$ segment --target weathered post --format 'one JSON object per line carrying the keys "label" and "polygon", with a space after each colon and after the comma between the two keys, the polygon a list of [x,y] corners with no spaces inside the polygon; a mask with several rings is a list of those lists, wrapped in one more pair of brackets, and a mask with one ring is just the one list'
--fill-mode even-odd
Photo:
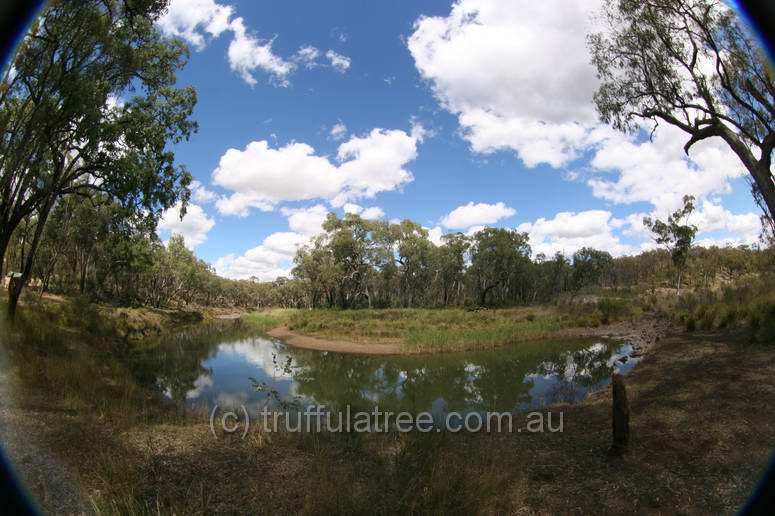
{"label": "weathered post", "polygon": [[611,450],[612,455],[621,455],[625,451],[629,438],[629,409],[625,385],[621,374],[616,373],[612,375],[612,422],[613,440]]}

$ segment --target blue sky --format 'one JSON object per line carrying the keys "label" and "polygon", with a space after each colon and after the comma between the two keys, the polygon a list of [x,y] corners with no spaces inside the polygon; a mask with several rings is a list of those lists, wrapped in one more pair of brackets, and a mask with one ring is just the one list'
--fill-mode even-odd
{"label": "blue sky", "polygon": [[326,211],[356,211],[367,217],[415,220],[428,228],[434,238],[447,231],[472,231],[485,224],[529,231],[535,252],[573,252],[584,244],[607,249],[614,254],[633,253],[652,245],[639,220],[646,214],[662,215],[675,208],[683,193],[697,194],[700,209],[695,218],[703,244],[753,243],[758,232],[757,215],[741,167],[719,142],[702,142],[687,159],[681,150],[686,138],[678,131],[661,127],[653,142],[614,133],[597,122],[590,98],[596,84],[583,37],[591,29],[585,10],[595,5],[559,0],[541,5],[526,1],[470,0],[450,1],[353,2],[173,0],[159,27],[171,37],[181,37],[191,45],[191,59],[179,75],[179,84],[196,86],[199,101],[194,113],[200,132],[175,148],[177,160],[188,167],[198,183],[188,215],[181,222],[175,209],[164,215],[159,234],[182,233],[198,256],[215,265],[220,275],[269,279],[288,272],[294,250],[316,232]]}

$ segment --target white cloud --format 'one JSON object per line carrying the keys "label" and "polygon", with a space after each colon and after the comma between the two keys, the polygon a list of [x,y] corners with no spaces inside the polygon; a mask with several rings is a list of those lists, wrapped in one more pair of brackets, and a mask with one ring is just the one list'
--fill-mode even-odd
{"label": "white cloud", "polygon": [[362,218],[372,220],[384,218],[385,214],[384,211],[380,207],[374,206],[365,208],[361,214],[360,214]]}
{"label": "white cloud", "polygon": [[192,195],[191,196],[194,201],[201,203],[208,203],[216,201],[218,197],[216,193],[212,191],[207,189],[200,181],[195,180],[191,183],[190,187]]}
{"label": "white cloud", "polygon": [[337,140],[341,140],[346,136],[347,132],[347,128],[345,124],[341,122],[339,122],[332,127],[329,134],[332,139]]}
{"label": "white cloud", "polygon": [[615,256],[634,252],[632,246],[621,243],[618,236],[613,234],[614,226],[618,226],[618,219],[613,219],[611,212],[602,210],[590,210],[577,213],[571,212],[559,212],[552,219],[540,218],[533,222],[527,222],[519,225],[516,229],[521,232],[527,232],[530,237],[530,244],[534,255],[541,253],[552,257],[557,251],[569,255],[583,247],[590,247],[607,251]]}
{"label": "white cloud", "polygon": [[309,238],[303,235],[293,232],[277,232],[271,234],[264,239],[263,244],[266,248],[288,258],[291,258],[295,255],[297,248],[309,242]]}
{"label": "white cloud", "polygon": [[299,49],[296,54],[295,60],[300,63],[304,66],[309,69],[313,68],[318,65],[317,61],[320,55],[320,51],[316,47],[312,46],[304,46]]}
{"label": "white cloud", "polygon": [[282,208],[281,213],[288,217],[289,226],[292,231],[308,236],[314,236],[322,232],[322,226],[330,210],[328,210],[323,204],[319,204],[306,208],[298,208],[296,209]]}
{"label": "white cloud", "polygon": [[536,2],[528,0],[458,0],[447,17],[421,17],[416,22],[408,46],[420,75],[429,81],[437,98],[445,109],[457,115],[465,137],[475,152],[489,153],[501,149],[512,149],[529,167],[544,162],[557,167],[575,158],[588,141],[597,118],[590,100],[598,82],[594,70],[590,65],[584,37],[590,32],[590,14],[600,6],[599,0],[548,2]]}
{"label": "white cloud", "polygon": [[228,58],[231,68],[239,74],[245,82],[252,86],[258,83],[252,74],[256,69],[260,69],[270,74],[279,86],[289,86],[288,76],[295,70],[295,64],[285,60],[272,52],[272,40],[260,40],[247,32],[242,17],[234,19],[229,25],[234,34],[228,49]]}
{"label": "white cloud", "polygon": [[754,213],[735,214],[719,205],[704,199],[697,211],[690,216],[689,222],[697,226],[699,234],[720,231],[727,231],[729,236],[723,239],[726,244],[731,242],[735,245],[746,244],[753,244],[758,241],[761,230],[760,216]]}
{"label": "white cloud", "polygon": [[488,226],[482,225],[476,225],[471,227],[466,230],[465,235],[470,237],[475,235],[477,233],[485,229]]}
{"label": "white cloud", "polygon": [[165,211],[159,221],[157,229],[161,232],[167,231],[171,234],[179,234],[183,236],[186,246],[191,250],[202,243],[206,240],[208,232],[215,226],[215,221],[207,216],[201,207],[193,203],[189,203],[184,218],[180,220],[180,212],[181,204],[179,201],[176,205]]}
{"label": "white cloud", "polygon": [[381,208],[376,206],[365,208],[359,205],[352,203],[345,203],[342,207],[344,212],[359,215],[364,219],[373,220],[383,218],[385,214]]}
{"label": "white cloud", "polygon": [[289,277],[292,266],[292,259],[298,247],[305,244],[309,241],[309,237],[291,232],[280,232],[271,234],[265,238],[261,244],[247,251],[241,255],[231,254],[218,258],[213,265],[217,273],[222,276],[235,279],[247,279],[255,277],[262,281],[270,281],[282,276]]}
{"label": "white cloud", "polygon": [[495,204],[477,203],[470,202],[467,204],[456,208],[440,220],[441,224],[447,228],[456,229],[462,229],[477,225],[481,225],[492,224],[501,219],[513,216],[517,211],[507,206],[502,201]]}
{"label": "white cloud", "polygon": [[[274,53],[272,49],[273,39],[263,40],[258,38],[248,30],[242,17],[231,18],[236,12],[232,6],[219,4],[212,0],[172,0],[167,10],[159,19],[157,23],[160,30],[167,36],[183,38],[197,50],[203,50],[206,45],[206,35],[216,38],[226,31],[231,31],[233,36],[228,48],[227,56],[230,67],[251,87],[258,83],[253,73],[259,69],[269,74],[273,84],[285,87],[290,85],[289,78],[298,66],[310,69],[319,66],[320,50],[310,45],[301,46],[295,54],[286,59]],[[344,72],[349,68],[351,60],[347,57],[330,50],[324,55],[337,71]]]}
{"label": "white cloud", "polygon": [[330,61],[331,66],[341,73],[344,73],[350,67],[351,63],[351,59],[334,51],[329,49],[325,54],[326,58]]}
{"label": "white cloud", "polygon": [[292,266],[292,260],[298,248],[309,243],[310,236],[292,232],[275,232],[266,237],[261,244],[247,251],[243,255],[230,254],[217,259],[214,266],[218,274],[222,276],[237,279],[247,279],[255,277],[262,281],[270,281],[282,276],[289,277]]}
{"label": "white cloud", "polygon": [[590,169],[570,171],[566,176],[572,180],[587,174],[587,183],[596,197],[616,203],[650,202],[661,215],[676,208],[684,194],[690,193],[699,198],[731,191],[730,180],[745,175],[737,159],[719,139],[702,141],[692,148],[690,160],[682,150],[688,137],[674,126],[660,125],[653,142],[643,142],[598,123],[592,99],[598,80],[585,43],[586,34],[597,30],[592,14],[599,11],[602,0],[541,2],[525,0],[456,0],[448,16],[420,17],[407,44],[420,75],[428,81],[442,107],[457,116],[462,132],[474,152],[485,153],[511,148],[529,168],[544,162],[558,169],[582,156],[585,151],[595,152]]}
{"label": "white cloud", "polygon": [[334,206],[340,206],[349,201],[364,197],[371,198],[378,193],[396,189],[413,180],[412,174],[403,167],[416,158],[418,138],[399,130],[374,129],[364,137],[353,137],[339,146],[335,162],[315,154],[315,150],[307,144],[294,142],[276,149],[271,148],[267,141],[251,142],[244,150],[230,149],[221,157],[219,165],[213,173],[213,183],[236,193],[217,202],[220,213],[245,216],[251,207],[270,211],[275,204],[284,201],[299,201],[320,198],[330,200]]}
{"label": "white cloud", "polygon": [[434,245],[439,246],[444,244],[442,237],[444,233],[440,226],[436,226],[432,228],[425,228],[428,232],[428,236],[430,240]]}
{"label": "white cloud", "polygon": [[284,267],[279,266],[284,260],[273,260],[274,254],[268,253],[260,246],[250,250],[243,255],[229,254],[219,258],[213,263],[213,266],[219,276],[234,279],[245,279],[256,278],[260,281],[272,281],[279,277],[288,277],[290,274],[290,266]]}
{"label": "white cloud", "polygon": [[[617,203],[649,202],[654,205],[659,215],[663,216],[680,206],[684,195],[691,194],[699,199],[710,194],[727,193],[731,191],[730,180],[744,176],[746,173],[736,156],[720,140],[710,139],[697,143],[691,150],[691,159],[682,151],[686,138],[680,129],[663,124],[655,134],[653,141],[635,142],[625,135],[611,132],[603,141],[590,163],[593,169],[604,174],[599,174],[587,181],[596,197]],[[607,172],[613,177],[606,177]]]}
{"label": "white cloud", "polygon": [[205,35],[208,34],[213,37],[217,37],[229,27],[229,19],[234,12],[231,6],[218,4],[212,0],[171,0],[167,10],[159,19],[157,23],[162,32],[169,36],[182,38],[190,44],[197,50],[202,50],[205,46]]}

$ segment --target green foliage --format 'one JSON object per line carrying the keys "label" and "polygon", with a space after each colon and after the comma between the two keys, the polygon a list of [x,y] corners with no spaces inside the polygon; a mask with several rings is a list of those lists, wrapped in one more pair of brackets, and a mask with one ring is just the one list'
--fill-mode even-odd
{"label": "green foliage", "polygon": [[677,289],[680,294],[681,282],[681,276],[687,264],[691,247],[698,229],[695,225],[688,224],[687,220],[694,210],[694,196],[685,195],[683,199],[683,207],[668,216],[668,221],[653,220],[649,217],[644,217],[643,224],[653,233],[656,243],[665,247],[670,254],[673,264],[678,271],[677,280]]}
{"label": "green foliage", "polygon": [[587,286],[594,285],[604,286],[607,282],[613,267],[613,259],[609,252],[592,249],[592,248],[585,247],[574,253],[572,264],[573,267],[572,280],[575,291]]}
{"label": "green foliage", "polygon": [[773,180],[772,155],[775,144],[775,125],[772,120],[775,103],[775,83],[767,63],[766,50],[759,45],[740,21],[739,13],[724,2],[713,0],[643,2],[638,0],[606,0],[599,16],[601,31],[588,37],[588,46],[601,83],[593,98],[602,119],[622,131],[638,131],[645,119],[653,124],[668,123],[687,133],[686,153],[696,143],[709,138],[717,138],[728,145],[751,175],[754,197],[764,210],[771,228],[775,211],[775,184]]}
{"label": "green foliage", "polygon": [[35,257],[51,211],[69,196],[104,196],[127,212],[155,224],[162,211],[179,201],[187,202],[190,173],[176,165],[169,146],[188,138],[197,125],[189,119],[197,98],[193,89],[175,87],[176,72],[186,61],[187,49],[179,42],[162,37],[153,23],[166,5],[162,2],[126,2],[119,0],[88,0],[76,2],[48,2],[40,17],[23,40],[12,62],[14,74],[5,74],[0,91],[0,184],[16,186],[0,189],[0,271],[12,236],[21,226],[30,237],[17,240],[23,248],[22,279],[11,293],[9,307],[12,313],[25,282],[32,276]]}
{"label": "green foliage", "polygon": [[633,315],[633,309],[628,301],[623,299],[607,298],[603,298],[597,302],[597,308],[601,315],[601,320],[604,324],[608,324],[610,322],[627,318]]}

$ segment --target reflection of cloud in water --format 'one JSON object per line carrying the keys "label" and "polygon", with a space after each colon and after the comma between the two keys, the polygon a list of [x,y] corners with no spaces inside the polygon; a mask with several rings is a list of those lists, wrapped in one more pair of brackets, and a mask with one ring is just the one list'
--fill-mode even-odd
{"label": "reflection of cloud in water", "polygon": [[[293,380],[292,373],[284,370],[284,366],[290,355],[278,349],[272,341],[262,338],[255,338],[237,342],[219,345],[217,353],[221,356],[238,356],[246,362],[258,367],[266,376],[269,384],[274,380],[290,381],[289,395],[293,396],[297,395],[297,384]],[[291,362],[291,369],[297,366]]]}
{"label": "reflection of cloud in water", "polygon": [[[257,338],[228,344],[222,344],[218,346],[218,353],[225,355],[238,355],[248,362],[260,368],[269,376],[281,376],[290,377],[290,375],[286,375],[279,365],[284,362],[284,358],[274,346],[272,342],[265,339]],[[276,356],[277,366],[274,361]]]}
{"label": "reflection of cloud in water", "polygon": [[191,400],[198,398],[202,393],[204,391],[212,387],[214,383],[212,379],[209,374],[201,374],[194,382],[194,388],[186,392],[186,399]]}

